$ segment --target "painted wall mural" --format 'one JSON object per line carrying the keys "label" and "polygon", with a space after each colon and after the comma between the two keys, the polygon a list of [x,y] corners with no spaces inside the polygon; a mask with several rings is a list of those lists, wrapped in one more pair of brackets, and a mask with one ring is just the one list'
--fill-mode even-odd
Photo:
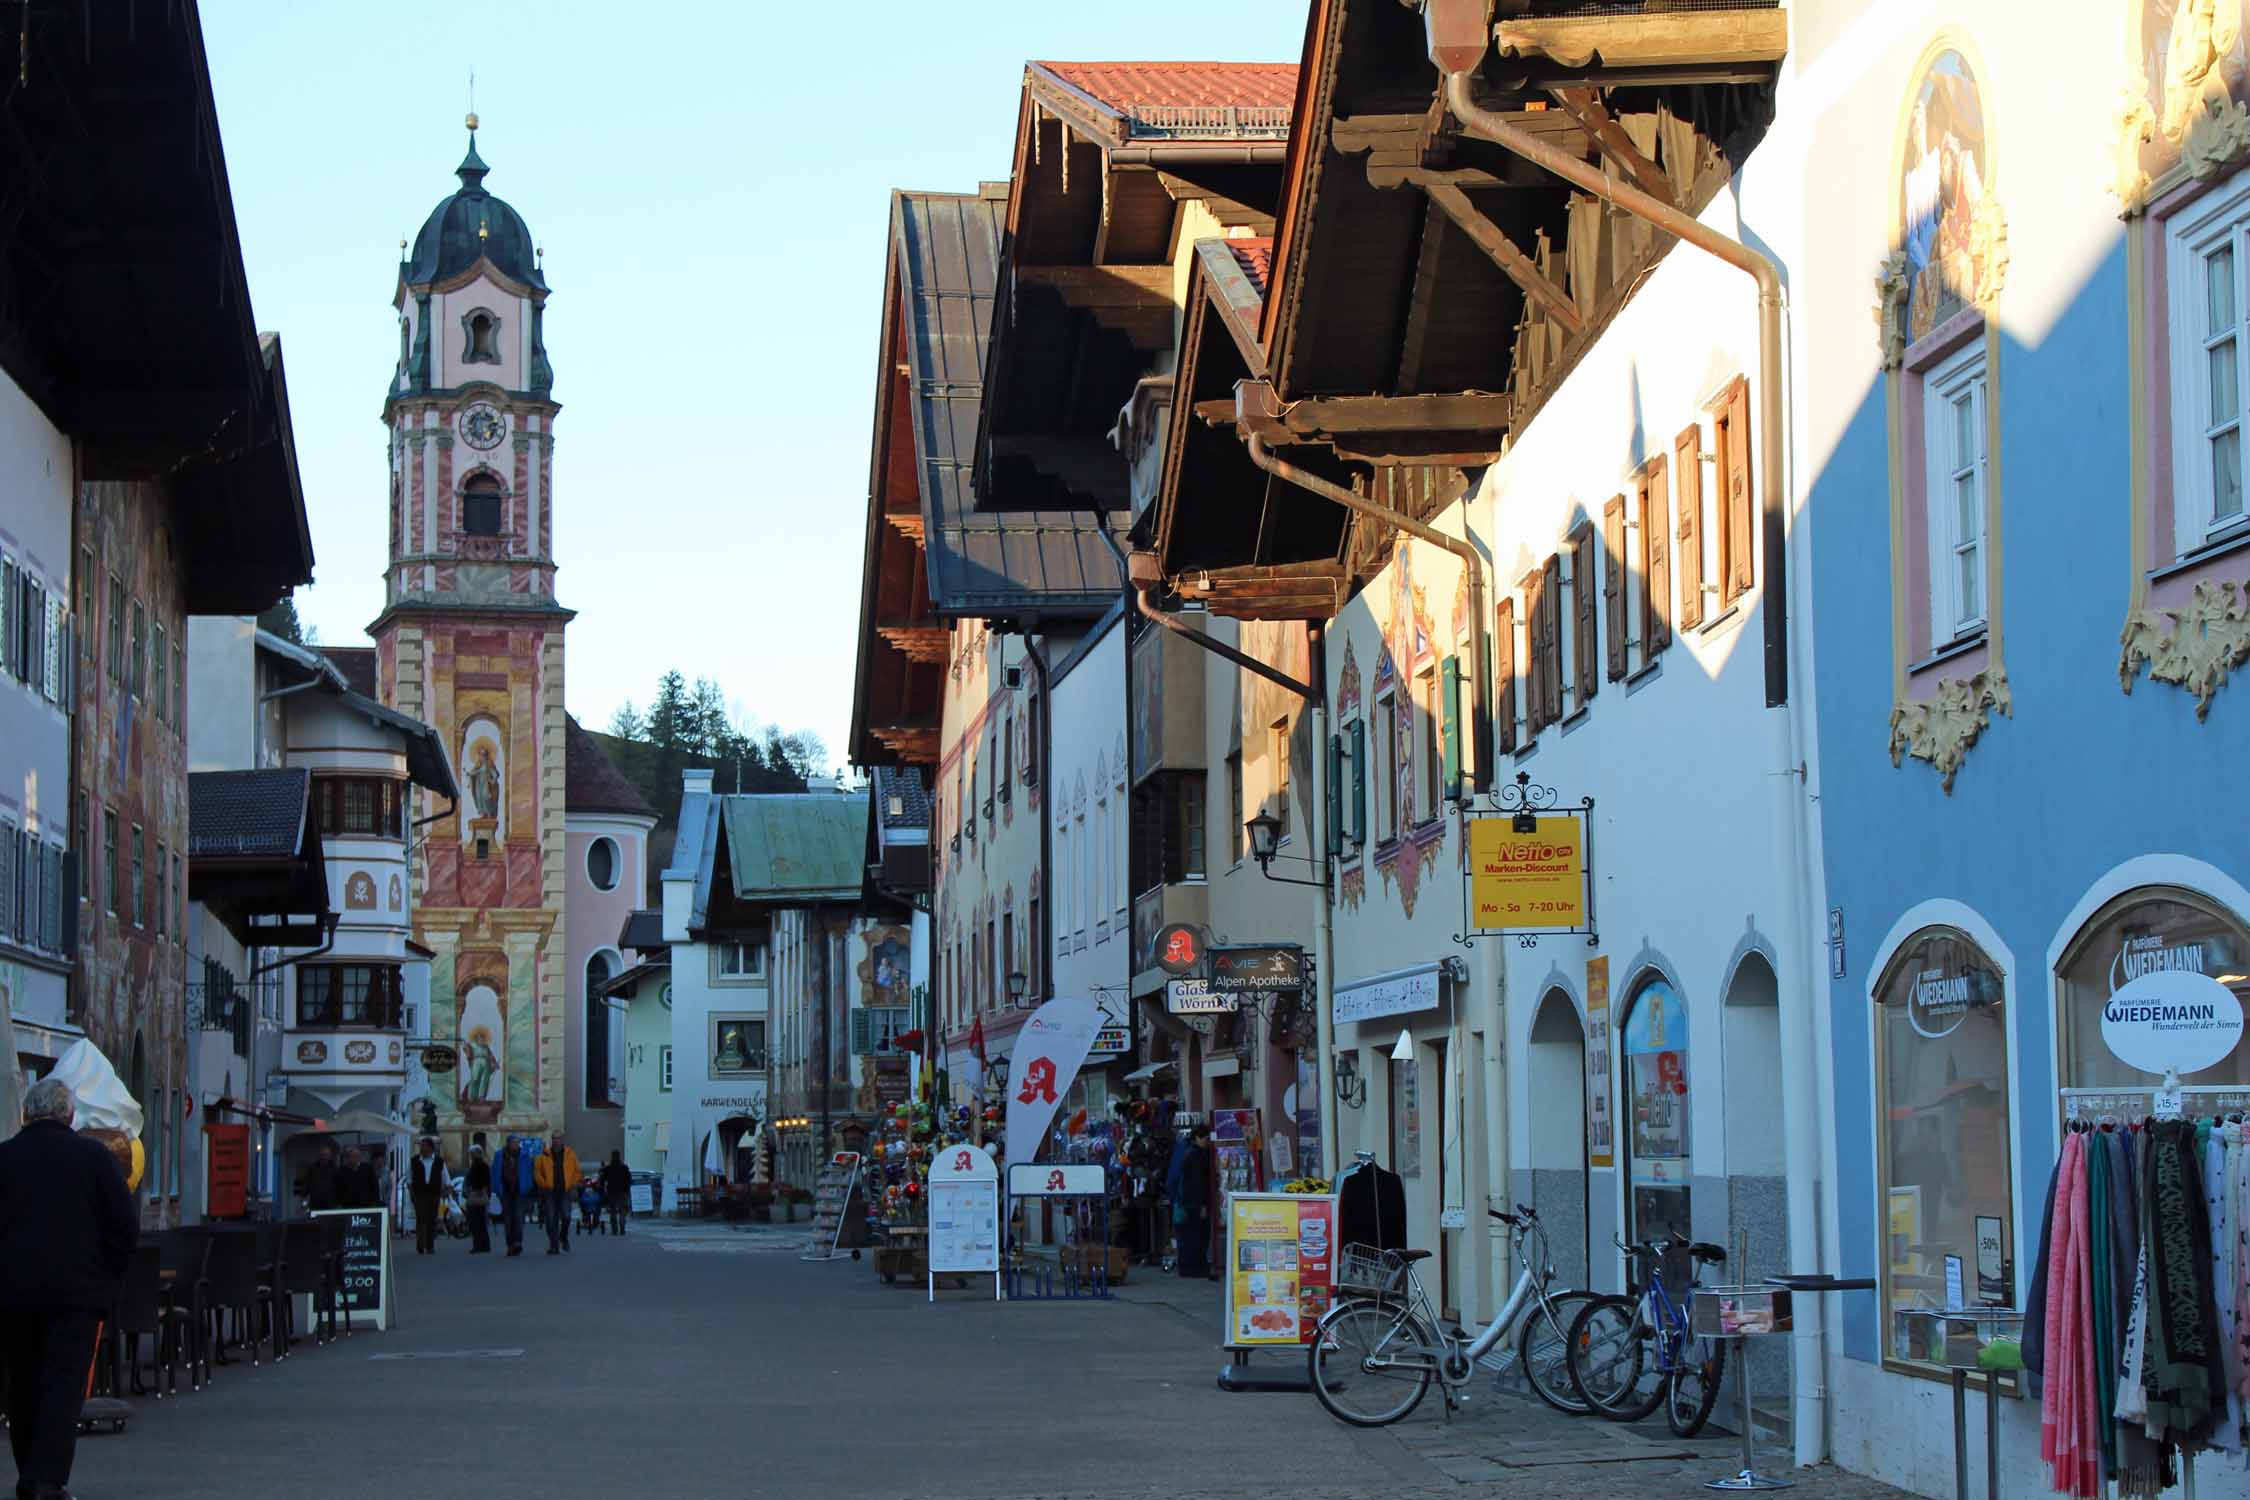
{"label": "painted wall mural", "polygon": [[500,727],[488,717],[471,720],[463,732],[459,763],[463,768],[465,818],[461,822],[461,842],[472,845],[481,837],[495,846],[505,841],[507,829],[506,766],[504,739]]}
{"label": "painted wall mural", "polygon": [[347,910],[374,910],[376,906],[376,887],[372,876],[365,871],[351,873],[346,883],[344,904]]}
{"label": "painted wall mural", "polygon": [[1989,168],[1984,111],[1977,83],[1962,53],[1949,49],[1936,56],[1918,82],[1910,114],[1905,166],[1900,188],[1909,341],[1922,338],[1964,307],[1986,303],[1999,251],[1987,229]]}
{"label": "painted wall mural", "polygon": [[[507,1055],[508,1027],[500,988],[481,971],[462,985],[457,1035],[460,1039],[461,1060],[457,1070],[459,1107],[464,1120],[473,1125],[496,1124],[507,1098],[507,1071],[502,1061]],[[489,962],[500,962],[495,955]]]}
{"label": "painted wall mural", "polygon": [[[1394,693],[1397,706],[1394,743],[1386,748],[1397,790],[1402,825],[1391,840],[1376,846],[1372,862],[1396,892],[1404,915],[1413,917],[1423,874],[1437,863],[1447,832],[1443,815],[1417,822],[1417,716],[1426,706],[1415,702],[1414,684],[1422,670],[1435,666],[1437,645],[1424,588],[1415,584],[1412,576],[1413,546],[1401,547],[1392,569],[1387,618],[1372,691],[1377,700],[1387,691]],[[1370,778],[1371,798],[1383,795]],[[1370,737],[1376,732],[1371,718]]]}
{"label": "painted wall mural", "polygon": [[[905,1006],[911,1001],[911,931],[903,926],[885,925],[864,930],[860,935],[865,952],[857,967],[863,1004],[874,1006]],[[1009,893],[1009,906],[1013,904],[1011,887]]]}

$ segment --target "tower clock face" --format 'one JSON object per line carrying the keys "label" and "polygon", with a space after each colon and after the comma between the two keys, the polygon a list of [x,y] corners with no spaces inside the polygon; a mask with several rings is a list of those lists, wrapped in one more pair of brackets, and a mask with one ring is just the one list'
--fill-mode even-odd
{"label": "tower clock face", "polygon": [[479,403],[470,407],[461,419],[461,431],[464,439],[472,447],[479,450],[488,450],[498,445],[506,434],[506,422],[499,412],[489,404]]}

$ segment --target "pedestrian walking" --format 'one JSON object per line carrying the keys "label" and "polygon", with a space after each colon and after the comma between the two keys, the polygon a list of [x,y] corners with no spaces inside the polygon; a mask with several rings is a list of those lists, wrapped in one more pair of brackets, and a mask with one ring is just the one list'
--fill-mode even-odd
{"label": "pedestrian walking", "polygon": [[1209,1212],[1213,1164],[1210,1125],[1199,1122],[1190,1130],[1187,1147],[1178,1164],[1178,1189],[1174,1201],[1173,1215],[1177,1238],[1179,1274],[1183,1277],[1214,1277],[1210,1256],[1211,1229]]}
{"label": "pedestrian walking", "polygon": [[357,1146],[345,1148],[336,1181],[337,1206],[348,1208],[373,1208],[381,1205],[381,1191],[374,1166]]}
{"label": "pedestrian walking", "polygon": [[609,1213],[611,1232],[621,1235],[625,1232],[625,1221],[630,1209],[631,1171],[623,1162],[621,1152],[613,1151],[609,1163],[604,1166],[600,1175]]}
{"label": "pedestrian walking", "polygon": [[472,1241],[471,1254],[489,1253],[491,1249],[488,1218],[492,1189],[492,1169],[486,1160],[483,1144],[471,1144],[470,1160],[465,1172],[465,1207]]}
{"label": "pedestrian walking", "polygon": [[339,1173],[334,1145],[323,1142],[314,1160],[299,1180],[298,1188],[309,1212],[325,1211],[343,1206],[339,1200]]}
{"label": "pedestrian walking", "polygon": [[80,1415],[103,1318],[113,1305],[139,1239],[137,1214],[122,1173],[108,1147],[73,1133],[76,1097],[63,1081],[47,1078],[25,1093],[23,1130],[0,1146],[0,1359],[7,1377],[6,1415],[17,1475],[17,1500],[67,1500]]}
{"label": "pedestrian walking", "polygon": [[546,1212],[546,1228],[549,1240],[548,1255],[555,1255],[569,1251],[572,1199],[581,1180],[580,1163],[559,1132],[536,1160],[535,1181],[542,1194]]}
{"label": "pedestrian walking", "polygon": [[520,1256],[523,1251],[523,1228],[524,1200],[530,1190],[534,1166],[524,1153],[520,1139],[512,1135],[506,1138],[496,1171],[496,1189],[499,1195],[508,1256]]}
{"label": "pedestrian walking", "polygon": [[433,1254],[439,1222],[440,1202],[450,1187],[450,1178],[444,1159],[438,1155],[435,1137],[424,1136],[420,1144],[419,1152],[410,1165],[409,1193],[415,1216],[416,1254]]}

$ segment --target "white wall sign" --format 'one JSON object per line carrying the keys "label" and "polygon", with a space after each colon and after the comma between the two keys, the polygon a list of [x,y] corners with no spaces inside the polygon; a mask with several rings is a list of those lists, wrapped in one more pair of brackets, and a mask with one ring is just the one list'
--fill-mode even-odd
{"label": "white wall sign", "polygon": [[1175,1015],[1232,1014],[1237,1012],[1240,1003],[1236,994],[1215,992],[1210,980],[1197,978],[1175,978],[1166,983],[1166,1003],[1168,1012]]}
{"label": "white wall sign", "polygon": [[1432,964],[1381,976],[1337,989],[1334,1000],[1334,1024],[1341,1025],[1434,1009],[1439,1005],[1439,966]]}
{"label": "white wall sign", "polygon": [[2183,1077],[2213,1067],[2230,1055],[2240,1043],[2244,1025],[2242,1005],[2228,988],[2211,977],[2186,970],[2147,971],[2116,990],[2102,1008],[2102,1038],[2111,1052],[2128,1066],[2149,1073],[2175,1072]]}

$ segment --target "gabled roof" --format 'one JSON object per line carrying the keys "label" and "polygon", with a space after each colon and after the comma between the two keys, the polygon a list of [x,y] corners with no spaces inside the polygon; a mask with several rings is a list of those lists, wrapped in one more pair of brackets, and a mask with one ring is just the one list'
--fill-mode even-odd
{"label": "gabled roof", "polygon": [[301,767],[197,772],[190,775],[189,852],[191,856],[291,857],[299,851],[308,813],[310,773]]}
{"label": "gabled roof", "polygon": [[662,929],[662,912],[658,909],[641,909],[629,913],[616,940],[619,948],[646,953],[656,952],[668,948]]}
{"label": "gabled roof", "polygon": [[192,772],[188,778],[189,830],[186,848],[189,895],[246,945],[309,947],[320,943],[332,922],[322,841],[310,808],[310,771],[302,768]]}
{"label": "gabled roof", "polygon": [[455,799],[459,794],[443,744],[432,726],[377,701],[372,695],[348,688],[346,674],[330,653],[294,643],[262,628],[255,633],[256,649],[297,669],[331,695],[378,726],[396,731],[403,738],[408,774],[414,782],[442,796]]}
{"label": "gabled roof", "polygon": [[572,716],[566,713],[566,813],[608,813],[653,818],[656,814],[636,785],[619,771],[597,743]]}
{"label": "gabled roof", "polygon": [[806,793],[728,796],[723,799],[723,821],[734,897],[744,903],[780,906],[859,901],[863,892],[869,807],[865,793]]}
{"label": "gabled roof", "polygon": [[1235,139],[1251,134],[1286,138],[1298,71],[1295,65],[1198,62],[1080,62],[1034,61],[1028,70],[1068,89],[1116,121],[1125,138]]}

